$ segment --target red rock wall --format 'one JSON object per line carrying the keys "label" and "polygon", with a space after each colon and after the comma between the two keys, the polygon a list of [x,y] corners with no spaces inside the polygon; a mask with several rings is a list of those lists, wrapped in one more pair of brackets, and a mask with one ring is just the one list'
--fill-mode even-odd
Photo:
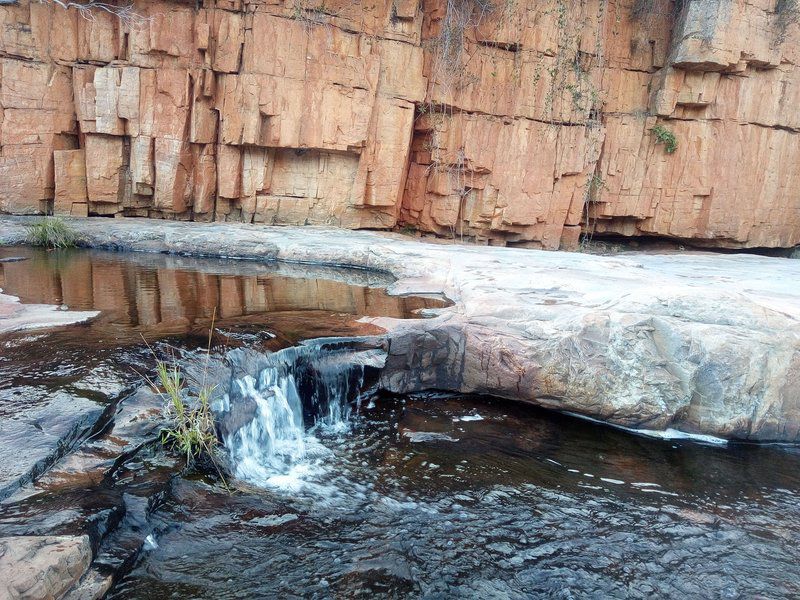
{"label": "red rock wall", "polygon": [[[791,14],[776,9],[776,0],[688,0],[681,12],[668,0],[503,0],[482,11],[483,0],[208,0],[200,6],[175,2],[136,2],[137,20],[129,24],[101,12],[92,20],[54,6],[21,0],[18,5],[0,6],[0,212],[86,214],[383,228],[405,225],[447,236],[548,248],[575,247],[580,233],[667,236],[726,246],[793,246],[800,241],[800,28]],[[658,123],[674,133],[678,149],[670,155],[651,130]]]}

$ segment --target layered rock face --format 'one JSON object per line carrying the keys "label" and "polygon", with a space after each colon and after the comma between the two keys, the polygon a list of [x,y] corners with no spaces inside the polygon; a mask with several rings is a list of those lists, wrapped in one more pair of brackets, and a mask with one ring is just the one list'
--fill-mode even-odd
{"label": "layered rock face", "polygon": [[[399,225],[488,243],[571,249],[581,233],[667,236],[729,247],[792,246],[800,243],[800,31],[795,4],[781,0],[690,0],[678,7],[668,0],[509,0],[491,5],[479,0],[374,0],[360,4],[349,0],[209,0],[197,5],[174,2],[136,2],[133,20],[98,12],[92,20],[51,5],[24,1],[0,7],[0,212],[130,216],[284,224],[322,224],[353,228],[390,228]],[[656,133],[675,136],[675,152]]]}

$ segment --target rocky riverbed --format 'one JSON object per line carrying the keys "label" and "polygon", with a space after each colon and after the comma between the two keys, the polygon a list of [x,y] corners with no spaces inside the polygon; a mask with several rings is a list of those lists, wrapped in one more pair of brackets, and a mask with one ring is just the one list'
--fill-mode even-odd
{"label": "rocky riverbed", "polygon": [[[85,246],[120,250],[176,253],[349,266],[385,271],[397,278],[389,292],[444,294],[455,304],[428,321],[409,323],[388,317],[371,320],[388,331],[390,357],[382,376],[385,389],[399,393],[430,389],[489,394],[583,415],[629,428],[663,431],[668,429],[752,441],[799,441],[800,433],[800,261],[751,255],[684,252],[661,254],[628,253],[612,256],[424,243],[401,236],[317,228],[274,227],[139,220],[80,219],[72,222]],[[7,217],[0,220],[5,243],[23,242],[27,220]]]}
{"label": "rocky riverbed", "polygon": [[[793,597],[797,555],[789,540],[796,532],[797,448],[726,444],[724,438],[796,441],[797,386],[791,369],[797,355],[797,261],[744,255],[626,253],[610,257],[420,243],[402,237],[326,230],[146,222],[149,228],[100,219],[74,222],[84,246],[130,251],[0,249],[0,256],[26,259],[0,264],[0,287],[13,296],[16,314],[62,315],[83,323],[27,319],[35,330],[2,332],[0,403],[0,593],[13,598],[167,598],[177,590],[191,597],[273,596],[297,593],[307,596],[423,597],[427,594],[521,597],[567,588],[579,595],[696,595],[706,586],[726,595]],[[159,351],[175,348],[191,382],[207,372],[196,350],[205,345],[212,320],[214,403],[234,496],[214,479],[192,471],[159,443],[163,400],[141,382],[154,361],[141,336]],[[536,408],[532,404],[572,412],[671,441],[655,441]],[[0,219],[3,240],[23,241],[26,220]],[[176,254],[223,254],[248,260],[182,257]],[[277,574],[263,576],[263,556]],[[606,538],[621,542],[609,557]]]}
{"label": "rocky riverbed", "polygon": [[116,577],[132,565],[153,529],[150,519],[185,464],[180,457],[163,449],[158,436],[166,425],[162,399],[144,381],[152,375],[156,351],[164,358],[188,351],[185,368],[191,371],[195,347],[207,344],[211,327],[214,350],[243,348],[261,357],[313,337],[375,335],[384,330],[359,318],[366,316],[415,317],[418,312],[447,305],[442,299],[388,295],[383,287],[393,280],[387,275],[370,271],[213,259],[199,259],[153,253],[120,253],[76,249],[56,251],[20,247],[0,249],[0,286],[14,295],[8,320],[0,319],[0,483],[0,598],[61,598],[92,598],[104,595]]}

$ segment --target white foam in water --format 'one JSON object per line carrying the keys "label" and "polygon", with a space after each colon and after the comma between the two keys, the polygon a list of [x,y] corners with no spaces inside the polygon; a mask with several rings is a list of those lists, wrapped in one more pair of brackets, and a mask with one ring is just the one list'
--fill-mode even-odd
{"label": "white foam in water", "polygon": [[609,483],[617,485],[621,485],[625,483],[624,481],[616,479],[604,477],[601,477],[600,480]]}
{"label": "white foam in water", "polygon": [[245,524],[261,527],[274,527],[282,525],[286,523],[294,521],[298,519],[298,515],[290,513],[261,517],[251,519]]}
{"label": "white foam in water", "polygon": [[420,443],[437,441],[458,442],[459,440],[443,433],[435,432],[407,431],[403,431],[403,436],[408,438],[411,443]]}
{"label": "white foam in water", "polygon": [[[351,410],[348,402],[351,375],[355,364],[333,354],[329,356],[317,349],[291,348],[269,357],[268,364],[260,373],[257,380],[251,376],[244,376],[234,382],[243,401],[251,400],[257,405],[253,419],[223,440],[230,453],[236,477],[258,486],[294,492],[303,491],[324,495],[331,492],[331,488],[320,483],[330,474],[331,453],[314,434],[340,434],[349,431]],[[307,358],[313,356],[316,378],[310,398],[306,398],[306,406],[318,409],[313,427],[306,431],[303,419],[303,404],[295,377],[294,366],[300,356]],[[230,409],[230,399],[226,395],[218,408]],[[363,385],[363,367],[361,367],[358,388]],[[327,400],[323,408],[323,399]]]}
{"label": "white foam in water", "polygon": [[467,415],[459,417],[454,417],[452,421],[456,422],[460,421],[465,422],[476,421],[480,421],[484,419],[481,415],[477,414],[472,415]]}
{"label": "white foam in water", "polygon": [[700,443],[719,445],[727,445],[728,441],[726,439],[704,434],[698,434],[685,432],[670,428],[663,430],[640,429],[632,428],[607,422],[584,415],[568,411],[564,411],[565,414],[595,423],[604,424],[614,428],[649,437],[667,440],[687,440]]}
{"label": "white foam in water", "polygon": [[669,428],[664,430],[633,429],[632,431],[638,434],[668,440],[673,440],[684,439],[703,443],[719,445],[727,445],[727,440],[715,436],[700,434],[689,433],[674,429]]}
{"label": "white foam in water", "polygon": [[143,544],[143,548],[145,551],[157,549],[159,546],[153,534],[149,534],[145,539]]}
{"label": "white foam in water", "polygon": [[302,421],[302,406],[291,374],[279,379],[276,369],[265,369],[261,374],[258,388],[252,376],[246,376],[236,381],[243,396],[256,402],[256,414],[252,421],[236,431],[226,443],[236,467],[236,476],[255,483],[268,481],[273,475],[287,475],[291,466],[306,457],[305,433]]}

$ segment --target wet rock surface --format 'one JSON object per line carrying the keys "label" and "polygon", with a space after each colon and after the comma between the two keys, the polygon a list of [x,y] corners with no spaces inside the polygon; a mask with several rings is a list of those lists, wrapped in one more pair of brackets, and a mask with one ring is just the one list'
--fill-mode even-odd
{"label": "wet rock surface", "polygon": [[[502,389],[517,356],[530,360],[530,346],[508,355],[508,340],[520,337],[520,322],[544,322],[536,307],[550,311],[553,333],[569,324],[560,311],[607,311],[613,323],[615,307],[644,296],[640,275],[674,277],[693,257],[682,256],[670,267],[668,257],[637,255],[613,262],[592,257],[505,253],[476,258],[474,249],[411,245],[375,236],[339,237],[280,229],[284,255],[308,261],[307,248],[331,262],[358,261],[398,274],[393,292],[447,293],[456,304],[381,294],[369,287],[374,271],[334,272],[332,280],[293,278],[266,263],[202,260],[149,254],[31,253],[26,272],[9,263],[0,265],[4,279],[24,300],[102,309],[102,314],[87,324],[3,337],[1,392],[23,390],[23,397],[44,401],[66,392],[104,409],[90,432],[61,447],[48,469],[0,502],[0,536],[86,539],[92,560],[65,572],[57,554],[37,552],[37,562],[15,558],[0,573],[17,570],[17,562],[40,565],[27,581],[48,581],[47,572],[60,574],[47,594],[71,587],[67,598],[167,599],[174,596],[221,599],[239,597],[533,597],[567,593],[583,597],[721,596],[794,598],[797,594],[798,458],[796,448],[648,439],[514,402],[428,392],[398,396],[377,391],[470,384]],[[189,470],[159,443],[162,399],[148,387],[131,388],[152,370],[154,358],[138,336],[144,332],[158,356],[178,358],[193,387],[206,376],[243,411],[217,410],[226,443],[247,425],[241,445],[230,444],[232,495],[213,471]],[[739,333],[751,319],[774,319],[768,305],[790,319],[793,295],[780,296],[780,266],[760,280],[744,269],[763,314],[728,315],[724,325]],[[258,455],[271,431],[246,422],[259,412],[260,424],[287,422],[279,395],[294,402],[295,427],[272,448],[273,466]],[[485,326],[483,363],[462,358],[474,345],[475,325]],[[209,357],[204,350],[215,305],[224,307]],[[349,337],[295,343],[332,325]],[[621,288],[613,291],[580,279],[585,273],[604,274]],[[721,277],[722,262],[699,255],[704,274]],[[684,271],[695,298],[707,301],[692,268]],[[352,338],[359,315],[371,329],[366,337]],[[701,324],[723,323],[722,315],[706,313]],[[570,280],[546,278],[569,266]],[[732,271],[719,284],[734,294]],[[529,382],[516,371],[515,395]],[[261,235],[265,232],[233,229],[226,235]],[[105,235],[116,236],[115,226],[103,222]],[[738,270],[751,258],[733,257]]]}
{"label": "wet rock surface", "polygon": [[[5,564],[0,565],[0,573],[30,572],[40,582],[38,596],[21,594],[20,598],[59,598],[65,590],[70,590],[66,598],[90,600],[102,597],[112,585],[115,573],[135,559],[150,532],[149,517],[181,463],[159,451],[159,434],[165,423],[162,410],[163,399],[149,388],[143,387],[116,403],[116,409],[103,428],[73,451],[61,448],[65,455],[34,481],[26,483],[0,505],[0,532],[14,536],[5,539],[21,540],[33,532],[40,539],[81,539],[87,555],[76,567],[70,557],[68,572],[63,567],[64,558],[58,553],[50,551],[27,555],[9,554]],[[21,448],[28,446],[28,442],[19,442]]]}
{"label": "wet rock surface", "polygon": [[[157,254],[122,255],[81,250],[48,252],[29,248],[14,249],[27,259],[0,264],[0,282],[26,302],[47,302],[50,306],[90,309],[100,314],[89,322],[68,327],[49,327],[33,333],[5,332],[0,340],[0,506],[0,534],[19,544],[29,535],[45,541],[55,536],[87,540],[88,559],[67,573],[59,554],[37,547],[24,554],[8,552],[0,574],[33,568],[22,584],[40,587],[13,597],[59,597],[69,588],[68,599],[99,599],[136,562],[154,529],[153,517],[185,463],[179,457],[164,450],[159,437],[165,425],[162,397],[141,382],[153,369],[156,351],[164,359],[184,357],[188,373],[193,366],[202,371],[204,362],[197,348],[208,343],[209,327],[214,321],[213,346],[217,349],[251,347],[269,353],[321,332],[347,334],[381,332],[380,327],[355,322],[361,314],[390,314],[400,318],[412,316],[419,310],[444,304],[438,299],[388,297],[378,286],[392,279],[372,272],[305,267],[300,270],[268,264],[193,259]],[[263,359],[264,354],[251,349],[250,353]]]}
{"label": "wet rock surface", "polygon": [[[394,293],[437,293],[451,298],[456,306],[441,310],[435,318],[411,324],[381,317],[370,321],[389,330],[392,343],[384,379],[386,389],[399,392],[430,388],[483,393],[532,402],[551,408],[575,412],[629,427],[682,430],[748,440],[800,441],[800,368],[800,262],[788,259],[702,253],[595,255],[418,243],[395,236],[317,228],[275,228],[222,224],[153,223],[145,220],[106,221],[89,219],[74,222],[85,245],[132,250],[158,249],[167,252],[213,254],[223,238],[242,258],[346,265],[387,271],[399,279],[390,289]],[[24,220],[2,219],[9,242],[23,240]]]}
{"label": "wet rock surface", "polygon": [[21,484],[29,481],[39,475],[92,430],[102,417],[105,407],[100,403],[64,392],[55,392],[27,387],[18,387],[13,389],[0,390],[0,417],[2,421],[0,428],[0,499],[7,497]]}
{"label": "wet rock surface", "polygon": [[0,333],[5,333],[22,330],[37,329],[62,325],[67,325],[81,322],[97,316],[98,312],[94,311],[65,311],[56,306],[46,305],[40,305],[22,304],[17,297],[0,293]]}
{"label": "wet rock surface", "polygon": [[233,497],[201,480],[178,479],[155,516],[155,543],[110,594],[113,599],[165,599],[176,595],[200,598],[272,597],[423,598],[479,597],[519,599],[556,596],[626,598],[731,596],[790,598],[800,592],[794,538],[798,533],[798,454],[790,449],[747,446],[705,446],[683,441],[662,443],[529,407],[478,398],[408,397],[380,397],[355,420],[348,432],[315,433],[327,453],[321,472],[259,488],[241,485]]}

